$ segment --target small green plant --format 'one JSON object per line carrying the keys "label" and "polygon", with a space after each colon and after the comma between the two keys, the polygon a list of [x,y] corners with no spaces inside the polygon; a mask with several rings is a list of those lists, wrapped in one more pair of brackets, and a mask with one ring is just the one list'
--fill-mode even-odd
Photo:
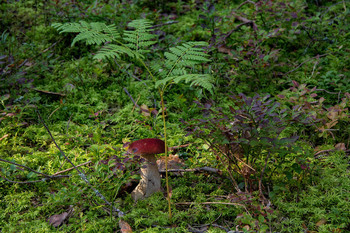
{"label": "small green plant", "polygon": [[281,165],[289,154],[298,152],[298,148],[294,143],[299,138],[295,134],[288,137],[282,137],[282,133],[286,127],[297,121],[300,116],[298,112],[287,111],[287,109],[282,109],[279,103],[270,99],[268,95],[264,97],[257,95],[253,97],[248,97],[243,94],[229,96],[231,101],[227,109],[213,107],[213,103],[204,104],[196,102],[203,111],[203,117],[188,124],[191,130],[190,133],[204,140],[220,161],[228,173],[237,191],[240,192],[242,185],[238,184],[234,177],[233,172],[239,173],[244,179],[244,187],[246,192],[250,192],[255,190],[256,186],[253,181],[258,180],[258,187],[261,197],[264,198],[262,181],[266,174],[271,175],[277,166]]}
{"label": "small green plant", "polygon": [[296,81],[292,81],[293,85],[291,88],[282,92],[278,96],[280,102],[291,107],[298,108],[311,118],[312,118],[314,123],[312,125],[314,130],[317,134],[319,138],[332,138],[334,141],[341,142],[349,138],[349,133],[346,127],[342,128],[347,125],[349,121],[350,94],[346,93],[342,96],[338,95],[340,99],[339,103],[333,106],[327,106],[327,100],[322,97],[318,98],[317,89],[316,87],[312,88],[308,88],[306,84],[300,84]]}

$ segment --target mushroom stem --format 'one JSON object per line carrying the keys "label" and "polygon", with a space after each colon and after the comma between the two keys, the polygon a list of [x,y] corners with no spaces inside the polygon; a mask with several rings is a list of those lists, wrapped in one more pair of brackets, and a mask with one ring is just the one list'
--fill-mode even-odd
{"label": "mushroom stem", "polygon": [[140,199],[146,198],[152,194],[161,190],[161,183],[160,176],[156,160],[155,154],[165,153],[165,144],[162,140],[154,138],[149,138],[145,139],[142,139],[135,141],[129,145],[128,153],[140,156],[145,159],[145,164],[141,168],[141,179],[139,184],[132,193],[132,198],[136,201]]}
{"label": "mushroom stem", "polygon": [[140,199],[146,198],[152,194],[161,190],[161,180],[155,156],[153,155],[149,155],[148,157],[144,156],[145,160],[146,160],[144,166],[143,164],[140,170],[141,170],[141,179],[137,187],[132,191],[131,195],[134,200],[137,201]]}

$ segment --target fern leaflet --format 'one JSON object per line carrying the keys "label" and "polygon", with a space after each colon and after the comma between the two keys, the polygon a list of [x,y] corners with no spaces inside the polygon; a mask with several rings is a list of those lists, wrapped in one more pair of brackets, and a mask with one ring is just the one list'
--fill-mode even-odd
{"label": "fern leaflet", "polygon": [[123,39],[127,42],[126,46],[132,49],[141,54],[144,54],[148,52],[147,48],[152,45],[156,43],[156,41],[154,40],[157,36],[153,34],[149,33],[153,30],[151,29],[150,29],[152,25],[151,21],[150,21],[146,19],[138,19],[140,20],[135,20],[129,23],[128,26],[133,28],[136,30],[128,30],[124,32],[124,34]]}
{"label": "fern leaflet", "polygon": [[79,41],[85,41],[87,45],[94,44],[99,45],[106,42],[111,42],[120,39],[120,34],[118,33],[114,24],[110,25],[105,24],[100,22],[96,22],[88,23],[84,21],[79,21],[79,23],[64,23],[66,24],[56,23],[52,24],[52,27],[56,28],[60,33],[68,32],[79,33],[73,40],[71,46],[74,46],[75,43]]}
{"label": "fern leaflet", "polygon": [[177,83],[184,81],[192,86],[194,85],[199,86],[211,92],[212,94],[213,84],[212,85],[213,80],[211,76],[207,74],[187,74],[188,67],[192,67],[209,61],[208,56],[201,47],[207,46],[207,42],[188,42],[183,44],[169,49],[171,51],[165,53],[166,60],[163,66],[156,63],[152,65],[152,69],[163,79],[157,81],[155,85],[158,87],[163,86],[164,88],[167,84],[172,82]]}

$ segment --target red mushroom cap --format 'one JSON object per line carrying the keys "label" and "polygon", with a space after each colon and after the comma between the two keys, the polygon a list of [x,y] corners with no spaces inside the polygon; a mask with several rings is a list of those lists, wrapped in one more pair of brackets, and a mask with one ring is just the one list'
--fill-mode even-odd
{"label": "red mushroom cap", "polygon": [[148,155],[164,153],[165,151],[165,144],[162,140],[154,138],[145,138],[147,139],[142,139],[135,141],[131,143],[128,149],[128,152],[133,154],[136,155]]}

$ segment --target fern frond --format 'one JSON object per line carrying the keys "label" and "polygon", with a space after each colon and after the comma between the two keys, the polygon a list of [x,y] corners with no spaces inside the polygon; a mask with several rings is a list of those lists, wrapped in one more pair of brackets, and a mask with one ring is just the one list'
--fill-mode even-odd
{"label": "fern frond", "polygon": [[184,74],[186,75],[176,76],[170,76],[156,82],[155,86],[156,86],[157,89],[160,85],[164,86],[168,84],[170,82],[172,82],[176,84],[182,81],[186,83],[190,83],[190,86],[199,86],[207,90],[211,93],[212,93],[213,87],[213,79],[211,75],[205,74]]}
{"label": "fern frond", "polygon": [[171,51],[164,53],[166,60],[163,66],[154,62],[151,67],[156,74],[162,79],[156,82],[156,87],[164,86],[164,87],[170,83],[178,83],[182,81],[188,83],[192,86],[199,86],[207,90],[212,93],[213,87],[213,80],[211,76],[207,74],[187,74],[188,67],[192,67],[209,61],[208,56],[204,51],[202,47],[207,46],[207,42],[188,42],[183,44],[169,49]]}
{"label": "fern frond", "polygon": [[118,33],[114,24],[110,25],[105,24],[100,22],[96,22],[88,23],[84,21],[79,21],[79,23],[64,23],[66,24],[56,23],[52,24],[52,27],[56,28],[60,33],[68,32],[79,33],[73,40],[71,46],[74,46],[75,43],[79,41],[85,41],[87,45],[94,44],[100,45],[105,42],[111,42],[120,39],[120,34]]}
{"label": "fern frond", "polygon": [[154,40],[157,36],[150,33],[151,31],[152,33],[151,25],[152,27],[152,22],[146,19],[138,19],[140,20],[135,20],[129,23],[128,26],[133,28],[136,30],[128,30],[124,32],[124,36],[123,39],[127,42],[129,42],[125,45],[132,49],[141,54],[144,54],[150,51],[146,48],[148,48],[157,42]]}
{"label": "fern frond", "polygon": [[133,51],[129,48],[125,46],[112,44],[108,44],[100,49],[96,54],[94,57],[94,59],[102,59],[115,58],[119,59],[122,54],[128,55],[131,58],[142,58],[142,55],[138,54],[138,53]]}
{"label": "fern frond", "polygon": [[165,67],[167,68],[169,72],[168,75],[177,75],[171,73],[177,70],[175,69],[186,67],[192,67],[195,65],[201,64],[205,62],[209,62],[208,56],[201,47],[204,47],[208,45],[206,42],[188,42],[183,44],[169,49],[171,51],[164,54],[167,59],[165,63]]}

